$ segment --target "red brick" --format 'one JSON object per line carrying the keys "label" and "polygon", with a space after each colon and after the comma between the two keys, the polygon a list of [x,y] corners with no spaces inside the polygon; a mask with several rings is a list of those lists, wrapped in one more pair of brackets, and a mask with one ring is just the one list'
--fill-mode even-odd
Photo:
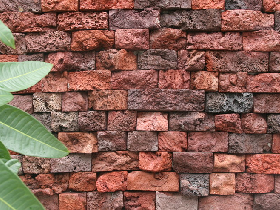
{"label": "red brick", "polygon": [[187,39],[186,33],[183,31],[179,29],[166,28],[162,28],[162,29],[152,31],[150,35],[150,48],[153,49],[167,49],[174,50],[179,51],[177,50],[185,49],[187,42],[186,37]]}
{"label": "red brick", "polygon": [[235,174],[233,173],[211,173],[210,176],[210,194],[225,195],[234,195],[235,193]]}
{"label": "red brick", "polygon": [[251,113],[247,113],[249,114],[242,114],[241,118],[243,130],[244,133],[266,133],[267,131],[267,125],[265,117],[259,114]]}
{"label": "red brick", "polygon": [[59,132],[58,135],[58,139],[65,144],[65,145],[71,153],[91,153],[96,152],[98,151],[97,144],[97,139],[96,134],[91,133],[79,132]]}
{"label": "red brick", "polygon": [[183,69],[189,71],[199,71],[204,69],[205,67],[205,53],[204,51],[190,50],[182,50],[178,51],[178,67],[179,69]]}
{"label": "red brick", "polygon": [[228,150],[228,133],[222,132],[190,132],[188,135],[188,151],[197,152],[227,152]]}
{"label": "red brick", "polygon": [[192,9],[225,9],[225,0],[192,0]]}
{"label": "red brick", "polygon": [[167,113],[157,112],[138,112],[137,119],[137,123],[136,130],[153,131],[167,131],[168,129],[168,115]]}
{"label": "red brick", "polygon": [[280,95],[278,94],[271,94],[267,93],[269,94],[254,94],[254,112],[261,113],[280,113]]}
{"label": "red brick", "polygon": [[18,62],[18,55],[0,55],[0,62]]}
{"label": "red brick", "polygon": [[218,32],[214,32],[216,33],[189,33],[187,37],[188,37],[187,49],[197,49],[222,50],[241,50],[242,48],[242,37],[240,33],[228,32],[224,33]]}
{"label": "red brick", "polygon": [[73,72],[69,72],[68,75],[68,85],[69,91],[77,91],[81,90],[81,91],[97,89],[109,89],[110,87],[111,71],[99,70],[95,71],[89,71]]}
{"label": "red brick", "polygon": [[125,191],[127,188],[127,180],[128,172],[126,171],[121,171],[119,172],[111,172],[105,173],[99,176],[96,182],[96,186],[98,191],[101,192],[110,192],[121,191]]}
{"label": "red brick", "polygon": [[235,133],[242,133],[242,129],[240,115],[238,114],[222,114],[220,115],[216,115],[215,117],[215,121],[216,131],[232,132]]}
{"label": "red brick", "polygon": [[262,73],[264,74],[252,75],[248,75],[247,82],[247,91],[250,92],[280,92],[280,73]]}
{"label": "red brick", "polygon": [[274,190],[274,177],[273,175],[259,174],[239,173],[237,173],[236,176],[236,192],[247,193],[268,193]]}
{"label": "red brick", "polygon": [[130,173],[129,172],[127,182],[128,182],[127,186],[127,190],[151,191],[179,191],[179,175],[174,172],[151,173],[141,171],[134,171]]}
{"label": "red brick", "polygon": [[110,111],[108,114],[108,122],[107,129],[110,130],[131,131],[135,130],[136,126],[137,111],[131,111],[125,110],[127,111]]}
{"label": "red brick", "polygon": [[167,152],[139,152],[139,169],[143,170],[144,171],[156,172],[167,171],[171,171],[172,167],[172,154]]}
{"label": "red brick", "polygon": [[69,184],[69,189],[75,191],[91,191],[96,190],[96,173],[88,172],[77,172],[79,173],[74,173],[70,175]]}
{"label": "red brick", "polygon": [[64,92],[68,91],[68,73],[66,72],[60,73],[62,72],[50,72],[42,81],[42,91],[45,92]]}
{"label": "red brick", "polygon": [[273,153],[280,153],[280,134],[273,134],[273,137],[272,150]]}
{"label": "red brick", "polygon": [[280,11],[280,7],[279,2],[278,0],[263,0],[263,5],[265,13],[266,12],[271,12]]}
{"label": "red brick", "polygon": [[214,154],[214,167],[213,171],[216,172],[245,172],[245,155],[239,155],[221,154]]}
{"label": "red brick", "polygon": [[53,12],[70,11],[78,11],[78,0],[42,0],[41,4],[42,6],[42,11],[45,12]]}
{"label": "red brick", "polygon": [[85,30],[83,31],[77,31],[72,33],[72,35],[71,50],[76,51],[87,51],[104,49],[108,49],[113,48],[114,44],[114,31],[100,30]]}
{"label": "red brick", "polygon": [[130,192],[126,191],[125,193],[124,191],[124,201],[125,209],[130,210],[140,209],[151,210],[156,210],[156,206],[155,202],[156,200],[156,196],[155,192]]}
{"label": "red brick", "polygon": [[274,26],[274,15],[272,14],[265,14],[260,11],[248,10],[228,10],[222,13],[222,31],[251,31],[267,29],[272,29]]}
{"label": "red brick", "polygon": [[134,1],[132,0],[119,0],[115,1],[107,0],[81,0],[80,3],[80,9],[83,10],[92,10],[97,11],[102,10],[121,9],[133,9],[134,7]]}
{"label": "red brick", "polygon": [[176,152],[181,152],[186,151],[188,146],[187,137],[187,133],[185,132],[171,131],[167,131],[169,132],[159,132],[158,135],[158,141],[159,151]]}
{"label": "red brick", "polygon": [[86,210],[86,193],[62,193],[64,194],[59,194],[59,210],[78,210],[76,209],[82,210]]}
{"label": "red brick", "polygon": [[189,89],[190,85],[190,73],[184,70],[160,70],[159,73],[159,88],[162,89]]}
{"label": "red brick", "polygon": [[242,93],[247,91],[247,72],[239,72],[235,73],[220,73],[219,76],[219,92],[237,92]]}
{"label": "red brick", "polygon": [[249,173],[253,173],[272,174],[280,174],[280,155],[278,154],[257,154],[253,155],[247,155],[246,158],[246,171]]}
{"label": "red brick", "polygon": [[62,112],[66,112],[81,111],[87,111],[88,109],[88,98],[86,93],[82,92],[67,92],[62,94]]}
{"label": "red brick", "polygon": [[149,49],[149,30],[147,29],[117,29],[115,33],[115,45],[116,49],[139,50],[144,50]]}
{"label": "red brick", "polygon": [[191,75],[191,89],[195,89],[209,91],[218,91],[218,75],[220,75],[216,72],[199,71],[197,72],[193,72]]}

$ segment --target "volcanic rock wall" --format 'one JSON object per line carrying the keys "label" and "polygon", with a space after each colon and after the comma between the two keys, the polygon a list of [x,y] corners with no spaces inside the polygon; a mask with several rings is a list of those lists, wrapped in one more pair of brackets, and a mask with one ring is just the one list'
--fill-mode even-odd
{"label": "volcanic rock wall", "polygon": [[44,159],[14,155],[22,161],[21,178],[49,210],[113,210],[117,209],[196,210],[224,209],[235,210],[277,210],[280,204],[280,164],[280,3],[273,0],[104,0],[27,0],[0,0],[0,19],[10,27],[16,39],[16,49],[12,50],[0,44],[0,62],[33,60],[50,62],[55,65],[49,75],[33,87],[17,93],[11,104],[28,112],[38,119],[66,145],[71,152],[70,156],[60,159]]}

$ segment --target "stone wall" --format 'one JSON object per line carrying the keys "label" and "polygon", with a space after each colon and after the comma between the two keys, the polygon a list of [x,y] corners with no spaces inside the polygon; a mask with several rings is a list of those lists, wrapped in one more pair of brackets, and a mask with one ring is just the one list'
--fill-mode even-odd
{"label": "stone wall", "polygon": [[44,159],[14,155],[22,161],[21,178],[45,206],[47,210],[115,210],[126,209],[171,210],[175,209],[198,210],[222,209],[239,210],[277,210],[280,204],[280,117],[280,5],[274,0],[113,0],[0,0],[0,17],[14,32],[17,47],[14,51],[0,44],[0,62],[33,60],[50,62],[55,65],[49,75],[33,87],[17,93],[11,104],[28,112],[38,119],[68,147],[72,154],[62,159]]}

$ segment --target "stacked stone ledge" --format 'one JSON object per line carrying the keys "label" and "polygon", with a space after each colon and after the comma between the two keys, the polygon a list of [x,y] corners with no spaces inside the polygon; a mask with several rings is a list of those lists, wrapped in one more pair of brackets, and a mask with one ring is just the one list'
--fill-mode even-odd
{"label": "stacked stone ledge", "polygon": [[280,69],[280,6],[272,0],[157,0],[153,1],[139,0],[96,1],[92,0],[1,0],[0,5],[0,19],[10,27],[16,39],[16,50],[0,45],[0,62],[12,62],[33,60],[44,61],[54,64],[52,71],[43,79],[31,88],[16,93],[11,105],[18,107],[31,114],[40,121],[69,148],[71,153],[66,157],[59,159],[47,159],[28,157],[13,153],[22,163],[19,176],[49,210],[135,209],[164,210],[176,209],[197,210],[221,209],[276,210],[280,204]]}

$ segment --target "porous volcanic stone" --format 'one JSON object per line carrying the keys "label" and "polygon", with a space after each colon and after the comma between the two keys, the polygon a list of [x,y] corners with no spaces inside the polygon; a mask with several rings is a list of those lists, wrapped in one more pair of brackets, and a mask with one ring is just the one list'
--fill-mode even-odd
{"label": "porous volcanic stone", "polygon": [[254,94],[254,112],[261,113],[280,113],[280,94],[271,94],[267,93],[269,94]]}
{"label": "porous volcanic stone", "polygon": [[280,115],[278,114],[270,114],[272,115],[268,115],[267,118],[267,123],[268,127],[267,132],[270,133],[279,133],[280,131]]}
{"label": "porous volcanic stone", "polygon": [[211,92],[212,91],[218,91],[218,75],[220,75],[216,72],[200,71],[196,71],[198,72],[192,72],[191,75],[191,89],[203,90]]}
{"label": "porous volcanic stone", "polygon": [[19,56],[20,55],[0,55],[0,62],[18,62]]}
{"label": "porous volcanic stone", "polygon": [[[188,72],[184,70],[160,70],[159,73],[159,82],[158,84],[160,89],[189,89],[190,87],[190,72]],[[149,70],[144,70],[147,71]]]}
{"label": "porous volcanic stone", "polygon": [[205,67],[205,53],[204,51],[190,50],[182,50],[178,51],[178,67],[179,69],[183,69],[189,71],[199,71],[204,69]]}
{"label": "porous volcanic stone", "polygon": [[128,172],[126,171],[122,171],[116,172],[116,171],[114,172],[110,172],[102,174],[99,176],[96,182],[97,191],[102,192],[108,192],[125,191],[127,188],[127,180]]}
{"label": "porous volcanic stone", "polygon": [[263,0],[263,7],[265,12],[272,12],[279,11],[280,9],[278,2],[279,4],[279,2],[272,0]]}
{"label": "porous volcanic stone", "polygon": [[214,154],[214,167],[213,171],[216,172],[245,172],[245,155],[239,155],[221,154]]}
{"label": "porous volcanic stone", "polygon": [[243,131],[242,129],[240,115],[238,114],[223,114],[219,115],[216,115],[215,118],[215,123],[216,131],[232,132],[235,133],[242,133]]}
{"label": "porous volcanic stone", "polygon": [[234,195],[235,193],[235,182],[236,184],[235,178],[235,174],[233,173],[211,173],[210,176],[210,194],[225,195]]}
{"label": "porous volcanic stone", "polygon": [[129,210],[133,210],[136,208],[150,210],[156,210],[156,203],[155,205],[156,199],[156,193],[154,192],[130,192],[126,191],[125,193],[124,191],[124,203],[125,209]]}
{"label": "porous volcanic stone", "polygon": [[37,198],[44,207],[49,210],[59,210],[59,195],[57,194],[53,195],[36,195]]}
{"label": "porous volcanic stone", "polygon": [[80,9],[83,10],[93,10],[95,11],[117,9],[133,9],[134,3],[134,1],[132,0],[118,0],[114,1],[108,0],[80,0]]}
{"label": "porous volcanic stone", "polygon": [[246,158],[246,172],[251,173],[271,174],[280,174],[280,155],[278,154],[254,154],[252,155],[247,155]]}
{"label": "porous volcanic stone", "polygon": [[247,91],[250,92],[280,92],[280,84],[279,86],[280,78],[280,73],[262,73],[264,74],[252,75],[248,75],[247,80]]}
{"label": "porous volcanic stone", "polygon": [[13,33],[13,34],[15,41],[15,49],[13,49],[5,45],[1,42],[0,43],[0,53],[3,54],[9,54],[16,55],[25,54],[27,51],[26,41],[25,37],[26,38],[25,34],[19,33]]}
{"label": "porous volcanic stone", "polygon": [[63,113],[61,112],[52,112],[51,115],[51,127],[52,131],[56,132],[67,131],[78,131],[78,113],[76,112]]}
{"label": "porous volcanic stone", "polygon": [[68,73],[66,72],[50,72],[46,77],[41,80],[42,82],[42,92],[64,92],[68,91]]}
{"label": "porous volcanic stone", "polygon": [[59,209],[62,210],[75,210],[77,209],[82,210],[86,210],[86,193],[61,193],[63,194],[59,194]]}
{"label": "porous volcanic stone", "polygon": [[249,10],[261,10],[262,8],[262,0],[226,0],[225,3],[225,9],[228,10],[242,9]]}
{"label": "porous volcanic stone", "polygon": [[139,152],[139,169],[140,169],[144,171],[156,172],[167,171],[171,171],[172,167],[172,154],[167,152],[155,152],[157,153],[151,152]]}
{"label": "porous volcanic stone", "polygon": [[66,92],[62,94],[62,110],[63,112],[80,111],[87,111],[88,109],[88,98],[86,93],[82,92]]}
{"label": "porous volcanic stone", "polygon": [[182,152],[187,150],[188,144],[187,137],[187,133],[185,132],[171,131],[167,131],[169,132],[159,132],[158,135],[158,139],[159,151],[176,152]]}
{"label": "porous volcanic stone", "polygon": [[238,72],[234,73],[220,73],[219,76],[219,92],[237,92],[242,93],[247,91],[247,72]]}
{"label": "porous volcanic stone", "polygon": [[89,111],[87,112],[79,112],[79,129],[82,131],[90,131],[105,130],[106,128],[106,113],[103,111]]}
{"label": "porous volcanic stone", "polygon": [[16,12],[20,11],[25,12],[32,12],[36,13],[37,12],[41,12],[41,1],[39,0],[2,0],[0,3],[0,12],[8,12],[12,11]]}
{"label": "porous volcanic stone", "polygon": [[33,94],[33,98],[34,112],[48,112],[57,111],[61,111],[61,94],[59,93],[42,93],[38,92]]}
{"label": "porous volcanic stone", "polygon": [[15,106],[16,107],[30,114],[32,114],[34,109],[33,108],[33,99],[32,95],[13,95],[14,97],[12,101],[8,103],[10,104],[9,105]]}
{"label": "porous volcanic stone", "polygon": [[32,116],[38,120],[40,122],[50,131],[51,131],[51,121],[52,121],[51,117],[51,113],[33,113]]}
{"label": "porous volcanic stone", "polygon": [[70,175],[69,184],[69,189],[75,191],[91,191],[96,190],[96,173],[88,172],[78,172]]}
{"label": "porous volcanic stone", "polygon": [[111,193],[102,193],[95,191],[91,192],[88,192],[87,195],[87,208],[88,210],[103,209],[122,209],[124,205],[123,202],[123,192],[120,191]]}
{"label": "porous volcanic stone", "polygon": [[24,173],[28,173],[37,174],[41,173],[41,174],[45,173],[49,173],[51,168],[51,162],[49,158],[44,158],[34,157],[24,156],[22,160],[22,168]]}
{"label": "porous volcanic stone", "polygon": [[136,124],[137,112],[135,111],[131,111],[125,110],[127,111],[110,111],[108,114],[107,130],[126,131],[132,131],[136,129]]}
{"label": "porous volcanic stone", "polygon": [[278,31],[279,33],[280,31],[280,11],[276,11],[274,14],[274,18],[275,24],[274,30]]}
{"label": "porous volcanic stone", "polygon": [[[266,118],[262,115],[254,113],[250,113],[246,114],[242,114],[242,125],[244,133],[266,133],[267,131],[267,125]],[[255,102],[255,96],[254,99],[254,106],[256,105]],[[254,107],[254,111],[256,111],[255,109]]]}
{"label": "porous volcanic stone", "polygon": [[78,11],[78,0],[58,0],[60,1],[54,0],[41,0],[42,7],[42,11],[45,12],[55,12],[72,11]]}
{"label": "porous volcanic stone", "polygon": [[208,196],[209,194],[209,174],[180,174],[180,192],[187,197],[188,196]]}
{"label": "porous volcanic stone", "polygon": [[254,210],[273,210],[279,208],[280,202],[280,195],[278,194],[272,193],[268,193],[266,194],[256,194],[255,196],[254,203],[254,207],[253,205]]}
{"label": "porous volcanic stone", "polygon": [[147,29],[117,29],[115,35],[115,47],[118,49],[137,50],[145,50],[149,49],[149,30]]}
{"label": "porous volcanic stone", "polygon": [[225,0],[192,0],[192,9],[196,10],[197,9],[224,9],[225,7]]}
{"label": "porous volcanic stone", "polygon": [[[269,65],[269,71],[272,72],[280,72],[280,52],[270,52]],[[280,22],[280,18],[279,16],[279,20]],[[280,29],[278,30],[279,32],[280,30]],[[280,11],[279,14],[280,16]],[[280,24],[279,25],[280,27]]]}
{"label": "porous volcanic stone", "polygon": [[130,151],[158,151],[158,143],[157,134],[156,132],[146,131],[132,131],[134,132],[129,132],[128,134],[127,149]]}
{"label": "porous volcanic stone", "polygon": [[135,0],[134,8],[136,9],[153,8],[171,9],[191,9],[191,0],[152,0],[154,1],[148,0]]}
{"label": "porous volcanic stone", "polygon": [[137,115],[137,125],[136,130],[151,131],[167,131],[168,129],[168,115],[167,113],[157,112],[138,112]]}
{"label": "porous volcanic stone", "polygon": [[280,153],[280,134],[273,134],[273,137],[272,150],[273,153]]}
{"label": "porous volcanic stone", "polygon": [[18,60],[19,62],[28,61],[39,61],[43,62],[44,60],[44,54],[42,53],[36,53],[36,54],[20,55],[18,56]]}
{"label": "porous volcanic stone", "polygon": [[126,148],[127,136],[125,132],[117,131],[101,131],[97,133],[98,145],[98,151],[111,151],[126,150]]}
{"label": "porous volcanic stone", "polygon": [[279,194],[280,190],[280,175],[275,175],[275,193]]}

